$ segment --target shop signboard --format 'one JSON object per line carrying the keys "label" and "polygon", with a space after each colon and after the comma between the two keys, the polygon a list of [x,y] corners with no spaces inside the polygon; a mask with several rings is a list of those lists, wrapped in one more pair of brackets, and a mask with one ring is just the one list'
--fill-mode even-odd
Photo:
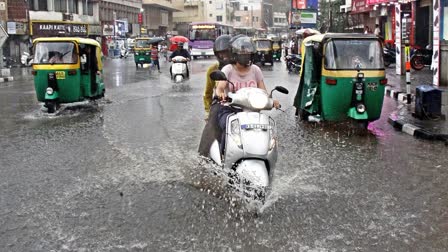
{"label": "shop signboard", "polygon": [[103,27],[103,36],[113,36],[114,34],[114,25],[110,24],[104,24]]}
{"label": "shop signboard", "polygon": [[315,28],[317,21],[317,11],[315,10],[297,10],[291,13],[291,24],[290,28],[292,29],[305,28]]}
{"label": "shop signboard", "polygon": [[89,27],[88,34],[91,35],[96,35],[101,36],[102,34],[102,29],[100,25],[89,25]]}
{"label": "shop signboard", "polygon": [[48,37],[55,36],[88,36],[88,24],[79,23],[57,22],[32,22],[31,29],[31,35],[36,36]]}
{"label": "shop signboard", "polygon": [[25,23],[19,22],[7,22],[7,33],[11,35],[26,35],[26,30],[27,26]]}
{"label": "shop signboard", "polygon": [[126,33],[128,32],[128,22],[124,20],[117,20],[115,21],[116,25],[116,36],[121,37],[126,37]]}
{"label": "shop signboard", "polygon": [[371,12],[369,11],[373,10],[373,6],[366,5],[368,0],[353,0],[352,3],[352,8],[351,13],[355,14],[358,13]]}

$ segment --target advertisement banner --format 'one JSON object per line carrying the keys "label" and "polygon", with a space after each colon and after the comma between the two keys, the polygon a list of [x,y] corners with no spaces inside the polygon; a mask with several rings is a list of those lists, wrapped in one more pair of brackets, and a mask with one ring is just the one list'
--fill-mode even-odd
{"label": "advertisement banner", "polygon": [[103,36],[113,36],[114,34],[114,25],[110,24],[104,24],[103,27]]}
{"label": "advertisement banner", "polygon": [[433,85],[435,86],[439,86],[440,68],[439,62],[440,52],[440,24],[441,16],[440,18],[441,11],[440,4],[440,0],[433,0],[433,11],[434,9],[433,16],[433,52],[431,68],[433,71]]}
{"label": "advertisement banner", "polygon": [[299,10],[292,12],[290,18],[290,29],[309,28],[314,28],[316,27],[317,19],[317,11],[315,10]]}
{"label": "advertisement banner", "polygon": [[383,3],[392,3],[397,1],[393,0],[365,0],[367,1],[367,5],[377,5]]}

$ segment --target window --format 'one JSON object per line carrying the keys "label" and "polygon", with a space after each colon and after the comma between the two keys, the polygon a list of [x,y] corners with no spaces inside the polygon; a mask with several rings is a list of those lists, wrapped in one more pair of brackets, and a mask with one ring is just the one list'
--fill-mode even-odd
{"label": "window", "polygon": [[[93,13],[93,3],[91,1],[85,0],[81,0],[83,4],[83,15],[91,15],[92,17]],[[87,7],[86,5],[87,2]],[[58,0],[54,0],[56,1]],[[112,20],[111,18],[110,20]]]}
{"label": "window", "polygon": [[69,13],[73,13],[78,14],[78,0],[69,0]]}
{"label": "window", "polygon": [[54,3],[54,10],[57,12],[61,12],[66,13],[67,11],[67,0],[55,0]]}
{"label": "window", "polygon": [[244,11],[248,11],[248,6],[244,6]]}
{"label": "window", "polygon": [[339,40],[335,39],[327,43],[325,53],[325,69],[343,69],[347,70],[360,69],[383,69],[383,57],[380,43],[376,40],[365,39],[363,40]]}
{"label": "window", "polygon": [[75,49],[75,45],[70,42],[40,42],[36,44],[35,48],[34,61],[33,59],[34,64],[74,64],[78,62],[78,56]]}
{"label": "window", "polygon": [[47,0],[29,0],[29,8],[30,10],[41,11],[48,11],[47,2]]}
{"label": "window", "polygon": [[222,16],[216,16],[217,23],[218,22],[222,22]]}
{"label": "window", "polygon": [[213,17],[213,14],[209,14],[210,17]]}
{"label": "window", "polygon": [[212,1],[209,1],[209,4],[212,4]]}
{"label": "window", "polygon": [[237,22],[241,22],[241,17],[240,16],[236,16],[235,19]]}

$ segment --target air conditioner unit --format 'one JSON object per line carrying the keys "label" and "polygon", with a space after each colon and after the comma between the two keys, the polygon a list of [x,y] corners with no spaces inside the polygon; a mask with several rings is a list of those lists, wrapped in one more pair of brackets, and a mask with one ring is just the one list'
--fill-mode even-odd
{"label": "air conditioner unit", "polygon": [[63,20],[64,21],[73,21],[73,14],[65,13],[63,13],[63,18],[62,16]]}

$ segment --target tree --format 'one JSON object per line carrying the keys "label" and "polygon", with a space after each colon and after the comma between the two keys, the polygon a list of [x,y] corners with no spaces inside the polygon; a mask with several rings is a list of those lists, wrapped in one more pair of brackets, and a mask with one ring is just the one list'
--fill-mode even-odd
{"label": "tree", "polygon": [[322,32],[343,32],[346,24],[346,19],[344,14],[340,12],[340,6],[345,4],[345,0],[321,0],[319,3],[319,10],[317,24],[318,29]]}

